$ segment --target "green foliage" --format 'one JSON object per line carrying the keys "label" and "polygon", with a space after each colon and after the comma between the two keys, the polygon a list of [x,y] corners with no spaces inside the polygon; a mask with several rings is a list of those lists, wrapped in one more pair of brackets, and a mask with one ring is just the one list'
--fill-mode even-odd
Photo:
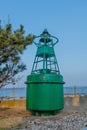
{"label": "green foliage", "polygon": [[14,31],[12,31],[12,25],[10,24],[6,24],[4,28],[1,25],[0,28],[0,88],[8,84],[13,82],[14,80],[14,76],[18,74],[18,73],[23,71],[27,68],[26,67],[22,62],[21,64],[20,54],[24,53],[23,52],[29,44],[31,44],[34,38],[34,36],[30,34],[26,36],[23,34],[25,33],[23,25],[20,25],[20,28]]}

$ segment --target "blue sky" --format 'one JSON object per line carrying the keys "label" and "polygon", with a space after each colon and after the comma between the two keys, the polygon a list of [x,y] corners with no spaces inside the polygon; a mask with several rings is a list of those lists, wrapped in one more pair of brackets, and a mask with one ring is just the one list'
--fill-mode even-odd
{"label": "blue sky", "polygon": [[[62,74],[66,83],[65,86],[87,86],[87,0],[0,0],[0,18],[2,21],[3,25],[7,23],[8,19],[8,14],[10,18],[10,22],[11,22],[13,26],[13,29],[17,29],[21,23],[22,24],[23,24],[25,28],[26,34],[30,33],[33,34],[38,35],[46,28],[48,29],[49,33],[59,38],[59,43],[56,45],[55,50],[56,55],[58,62],[61,74]],[[23,74],[26,79],[26,75],[30,74],[34,58],[36,52],[36,48],[35,45],[30,45],[27,49],[22,56],[22,59],[27,66],[28,70],[23,73]]]}

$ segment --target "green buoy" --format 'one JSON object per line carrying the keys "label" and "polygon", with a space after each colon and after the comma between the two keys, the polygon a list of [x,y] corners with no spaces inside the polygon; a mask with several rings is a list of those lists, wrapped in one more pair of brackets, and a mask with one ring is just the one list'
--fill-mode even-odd
{"label": "green buoy", "polygon": [[62,75],[60,75],[59,66],[58,68],[57,60],[55,55],[54,48],[55,44],[59,41],[58,40],[57,38],[53,36],[48,33],[47,29],[45,29],[41,35],[36,37],[34,41],[35,45],[37,46],[37,50],[33,65],[32,69],[31,74],[27,76],[27,83],[26,81],[27,87],[26,102],[26,106],[27,110],[32,111],[33,114],[35,115],[39,114],[40,115],[55,115],[58,111],[63,109],[64,107],[64,99],[63,88],[63,84],[64,84]]}

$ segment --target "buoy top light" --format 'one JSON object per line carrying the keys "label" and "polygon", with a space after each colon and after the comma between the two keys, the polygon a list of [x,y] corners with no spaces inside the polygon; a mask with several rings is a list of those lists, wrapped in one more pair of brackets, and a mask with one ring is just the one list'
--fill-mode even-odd
{"label": "buoy top light", "polygon": [[34,40],[35,45],[38,47],[39,47],[44,44],[47,45],[49,45],[54,46],[57,42],[58,44],[59,39],[58,41],[58,38],[55,37],[50,34],[47,30],[48,29],[44,29],[44,30],[41,35],[40,33],[40,36],[36,36]]}

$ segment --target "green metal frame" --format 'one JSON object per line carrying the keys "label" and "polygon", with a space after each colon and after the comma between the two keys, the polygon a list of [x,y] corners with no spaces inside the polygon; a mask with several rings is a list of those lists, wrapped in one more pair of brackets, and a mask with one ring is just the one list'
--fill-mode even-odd
{"label": "green metal frame", "polygon": [[[35,45],[39,48],[37,48],[37,52],[35,57],[32,69],[32,72],[30,73],[55,73],[60,74],[59,68],[55,54],[54,50],[54,46],[58,41],[59,40],[55,37],[50,35],[46,29],[45,29],[43,33],[39,36],[35,37],[37,38],[35,39],[40,38],[38,42],[35,42],[34,40]],[[44,64],[41,64],[42,63]]]}

